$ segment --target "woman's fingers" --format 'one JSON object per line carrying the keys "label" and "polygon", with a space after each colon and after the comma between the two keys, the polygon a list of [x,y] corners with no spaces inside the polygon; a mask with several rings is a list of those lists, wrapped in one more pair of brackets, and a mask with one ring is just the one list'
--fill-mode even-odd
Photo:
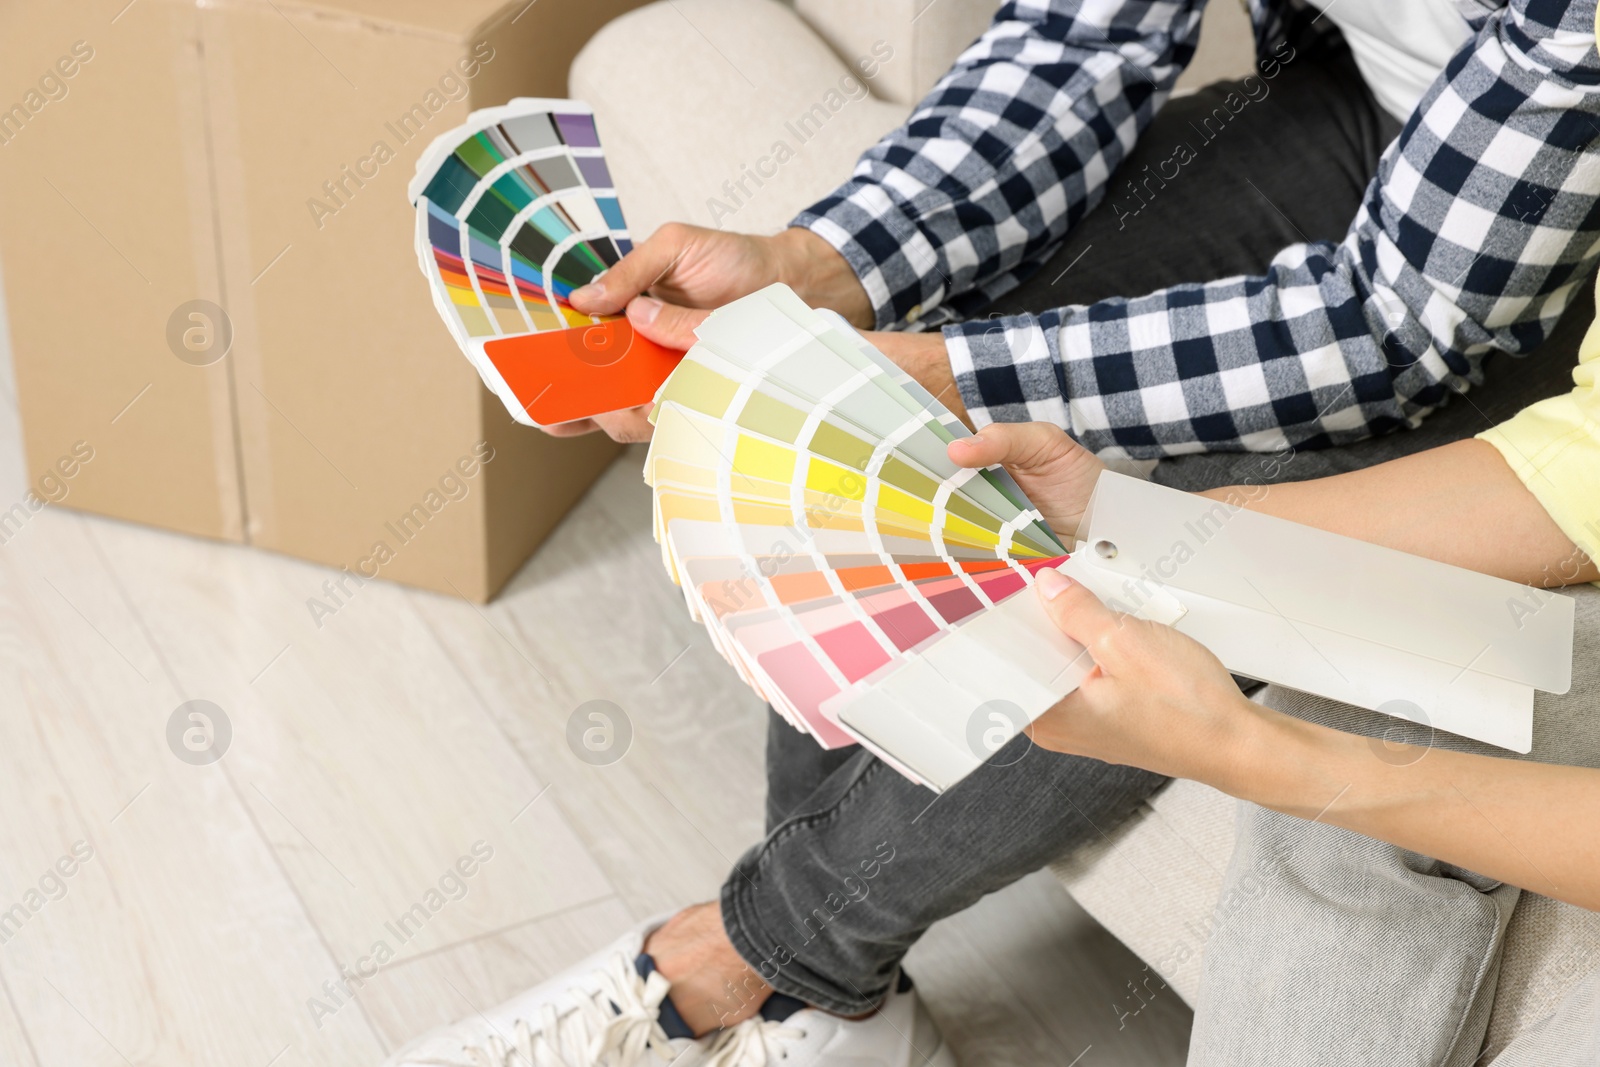
{"label": "woman's fingers", "polygon": [[1078,458],[1083,452],[1082,448],[1058,426],[1042,422],[1023,423],[997,423],[984,427],[977,436],[953,441],[948,449],[949,458],[960,466],[977,468],[999,463],[1014,471],[1045,475],[1054,467],[1058,467]]}
{"label": "woman's fingers", "polygon": [[1001,463],[1015,478],[1048,525],[1070,544],[1105,465],[1096,457],[1073,440],[1065,431],[1051,423],[988,424],[976,437],[956,440],[947,447],[950,460],[969,469]]}
{"label": "woman's fingers", "polygon": [[1112,646],[1112,640],[1125,623],[1124,616],[1111,610],[1089,589],[1051,568],[1043,568],[1035,576],[1035,586],[1046,612],[1058,628],[1067,636],[1090,651],[1096,662],[1103,670],[1108,669],[1104,661]]}

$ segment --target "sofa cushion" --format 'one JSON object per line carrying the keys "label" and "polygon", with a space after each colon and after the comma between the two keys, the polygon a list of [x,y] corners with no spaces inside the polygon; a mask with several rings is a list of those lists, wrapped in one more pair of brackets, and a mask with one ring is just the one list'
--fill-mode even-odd
{"label": "sofa cushion", "polygon": [[1502,963],[1494,1007],[1484,1045],[1485,1053],[1498,1054],[1513,1037],[1551,1013],[1557,1004],[1584,976],[1600,968],[1600,913],[1591,912],[1532,893],[1524,893],[1507,928],[1507,945]]}
{"label": "sofa cushion", "polygon": [[1134,816],[1051,868],[1072,896],[1101,924],[1138,954],[1192,1007],[1199,990],[1201,952],[1209,936],[1234,842],[1236,802],[1208,785],[1176,779],[1151,797]]}
{"label": "sofa cushion", "polygon": [[[569,79],[571,94],[591,104],[634,238],[643,239],[663,223],[674,220],[742,232],[779,232],[798,211],[825,195],[849,176],[861,151],[904,120],[909,108],[875,99],[849,64],[838,57],[792,9],[773,0],[676,0],[648,5],[613,21],[593,37],[574,62]],[[910,60],[901,52],[885,58],[866,56],[885,70]]]}
{"label": "sofa cushion", "polygon": [[[1130,820],[1051,868],[1076,901],[1151,966],[1192,1007],[1199,989],[1201,951],[1215,923],[1229,913],[1229,901],[1221,898],[1223,875],[1233,850],[1237,801],[1208,786],[1180,779],[1159,790]],[[1600,915],[1535,894],[1524,893],[1511,919],[1484,1051],[1497,1054],[1513,1036],[1549,1014],[1580,979],[1600,966]]]}
{"label": "sofa cushion", "polygon": [[[856,0],[795,0],[796,9],[841,57],[863,54],[880,40],[909,55],[909,61],[891,65],[872,82],[873,93],[881,99],[905,105],[914,104],[944,75],[956,58],[986,30],[995,13],[998,0],[878,0],[868,5]],[[1218,80],[1242,78],[1254,68],[1254,34],[1243,4],[1223,2],[1206,6],[1198,51],[1178,82],[1176,92],[1190,91]]]}
{"label": "sofa cushion", "polygon": [[949,68],[955,59],[987,29],[997,9],[996,0],[878,0],[866,5],[857,0],[796,0],[796,9],[838,55],[848,57],[864,54],[880,41],[892,47],[906,61],[889,64],[873,81],[873,91],[880,99],[908,106],[918,101]]}

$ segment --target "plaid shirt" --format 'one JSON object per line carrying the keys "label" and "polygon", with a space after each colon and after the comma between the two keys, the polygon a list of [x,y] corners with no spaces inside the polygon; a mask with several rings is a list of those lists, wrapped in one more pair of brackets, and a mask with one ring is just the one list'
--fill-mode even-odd
{"label": "plaid shirt", "polygon": [[[1475,33],[1439,75],[1384,156],[1344,241],[1295,244],[1277,254],[1265,275],[1177,286],[1144,296],[945,327],[952,367],[974,422],[1051,420],[1103,455],[1148,458],[1200,451],[1320,447],[1412,425],[1479,376],[1482,358],[1492,350],[1525,353],[1543,339],[1600,257],[1600,164],[1584,150],[1600,138],[1600,79],[1595,0],[1457,0]],[[794,220],[828,240],[852,263],[875,307],[878,328],[922,328],[968,317],[1037,269],[1105,193],[1108,180],[1166,97],[1195,50],[1204,0],[1013,0],[900,127],[863,155],[851,180]],[[1249,0],[1259,56],[1285,58],[1328,32],[1302,0]]]}

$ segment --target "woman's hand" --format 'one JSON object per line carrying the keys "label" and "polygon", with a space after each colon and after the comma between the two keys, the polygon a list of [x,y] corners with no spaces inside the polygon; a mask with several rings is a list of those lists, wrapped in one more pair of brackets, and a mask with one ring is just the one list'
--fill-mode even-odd
{"label": "woman's hand", "polygon": [[954,441],[948,448],[949,459],[961,466],[974,469],[1000,463],[1016,480],[1048,524],[1070,546],[1104,464],[1054,424],[1035,422],[1015,424],[992,423],[973,437]]}
{"label": "woman's hand", "polygon": [[1087,756],[1111,763],[1136,766],[1170,776],[1214,782],[1232,777],[1228,772],[1251,750],[1252,731],[1261,724],[1263,710],[1244,698],[1221,663],[1203,645],[1167,626],[1114,612],[1085,587],[1053,570],[1040,570],[1035,586],[1051,619],[1068,636],[1086,648],[1097,666],[1076,689],[1032,724],[1027,731],[1036,745],[1059,752]]}
{"label": "woman's hand", "polygon": [[1592,830],[1600,808],[1600,771],[1421,747],[1404,752],[1359,735],[1344,733],[1257,706],[1240,695],[1220,663],[1197,642],[1165,626],[1113,613],[1084,587],[1053,571],[1041,570],[1035,585],[1053,622],[1091,653],[1097,666],[1075,690],[1032,724],[1027,733],[1042,747],[1198,781],[1274,810],[1341,827],[1589,909],[1600,910],[1600,841]]}
{"label": "woman's hand", "polygon": [[[1173,776],[1212,778],[1237,756],[1246,729],[1256,724],[1262,710],[1244,699],[1220,662],[1200,644],[1168,627],[1113,612],[1088,590],[1052,569],[1040,570],[1035,585],[1051,618],[1064,633],[1087,648],[1097,667],[1076,690],[1039,719],[1028,730],[1034,742],[1046,748],[1144,768]],[[977,436],[953,442],[947,450],[952,461],[966,468],[1000,464],[1009,471],[1052,528],[1070,543],[1105,465],[1053,424],[1037,423],[988,425]]]}

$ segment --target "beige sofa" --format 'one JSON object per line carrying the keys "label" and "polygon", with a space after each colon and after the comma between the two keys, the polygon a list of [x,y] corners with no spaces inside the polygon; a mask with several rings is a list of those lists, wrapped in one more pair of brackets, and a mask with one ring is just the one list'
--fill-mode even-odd
{"label": "beige sofa", "polygon": [[[748,232],[773,232],[848,175],[859,152],[905,117],[914,103],[990,20],[993,0],[796,0],[792,7],[769,0],[669,0],[644,7],[612,22],[582,51],[571,71],[571,93],[594,106],[631,225],[639,237],[671,219]],[[1160,964],[1170,985],[1191,1005],[1197,996],[1200,956],[1233,844],[1235,802],[1214,790],[1187,781],[1160,790],[1132,821],[1056,867],[1055,873],[1078,902],[1149,963]],[[1515,911],[1485,1052],[1492,1054],[1522,1028],[1548,1014],[1565,990],[1600,962],[1600,916],[1529,894]],[[1220,0],[1208,8],[1199,55],[1179,89],[1245,73],[1252,64],[1248,23],[1238,5]]]}

